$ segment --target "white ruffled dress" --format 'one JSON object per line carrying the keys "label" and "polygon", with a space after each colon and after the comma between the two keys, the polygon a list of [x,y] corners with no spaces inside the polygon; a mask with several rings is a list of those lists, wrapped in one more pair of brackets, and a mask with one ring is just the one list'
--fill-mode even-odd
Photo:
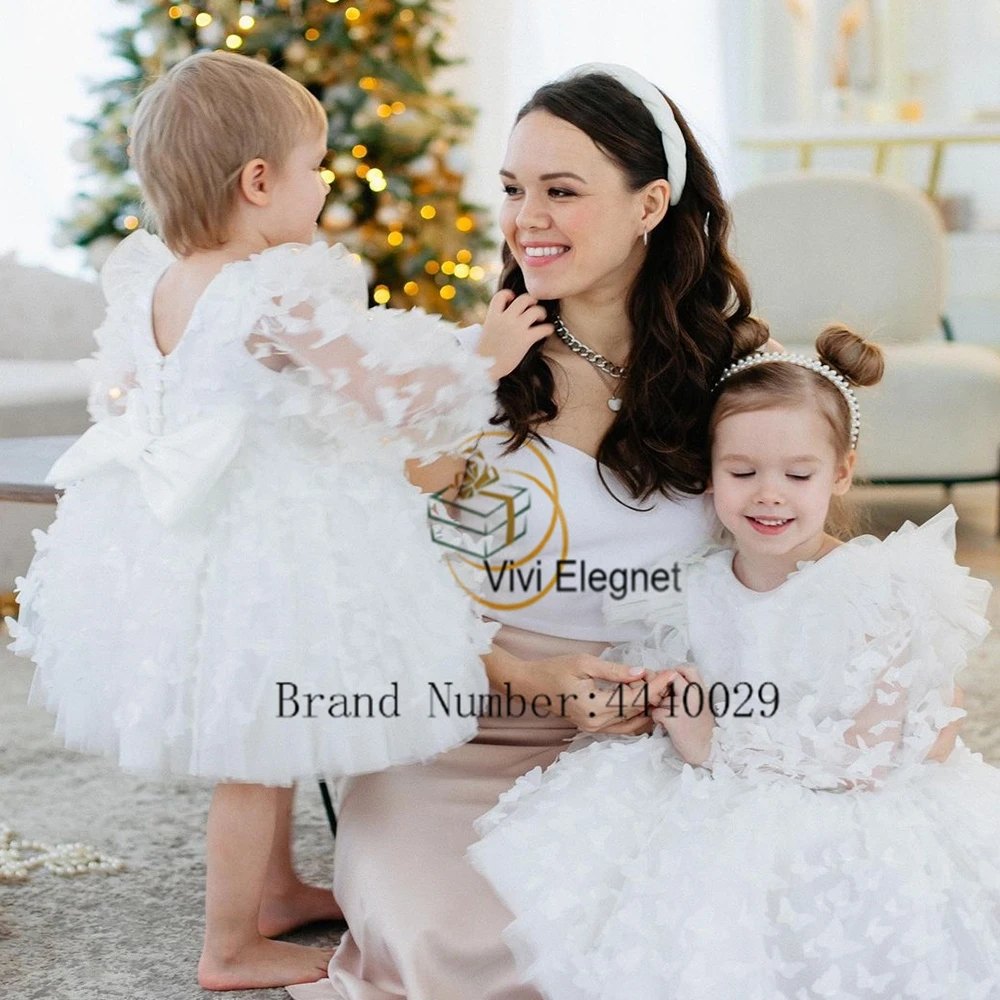
{"label": "white ruffled dress", "polygon": [[[992,1000],[1000,996],[1000,772],[959,742],[946,763],[923,762],[941,727],[964,712],[951,706],[954,676],[990,628],[984,617],[990,586],[954,564],[954,510],[949,507],[919,528],[909,523],[884,541],[861,536],[800,569],[770,593],[752,592],[735,579],[730,551],[705,552],[687,563],[682,596],[639,597],[616,613],[644,618],[651,631],[648,643],[609,650],[612,659],[661,667],[686,660],[699,666],[719,715],[707,767],[685,764],[659,727],[652,736],[579,743],[546,770],[529,772],[477,823],[482,839],[469,849],[473,864],[489,879],[517,919],[505,932],[523,973],[551,1000]],[[768,682],[780,690],[778,710],[766,719],[772,694]]]}
{"label": "white ruffled dress", "polygon": [[159,239],[140,230],[117,248],[101,274],[109,309],[99,331],[91,412],[97,422],[52,469],[49,480],[66,488],[50,531],[36,533],[37,553],[19,588],[20,614],[11,648],[38,664],[30,699],[57,713],[56,730],[71,748],[110,755],[126,770],[285,785],[299,778],[362,773],[433,756],[475,736],[476,720],[429,711],[431,682],[478,695],[489,690],[482,661],[496,626],[478,618],[427,535],[424,497],[404,479],[403,460],[445,451],[486,422],[494,407],[488,361],[459,347],[451,326],[424,314],[369,310],[361,266],[341,247],[283,245],[224,267],[204,292],[177,347],[164,358],[152,338],[151,303],[154,286],[175,258]]}

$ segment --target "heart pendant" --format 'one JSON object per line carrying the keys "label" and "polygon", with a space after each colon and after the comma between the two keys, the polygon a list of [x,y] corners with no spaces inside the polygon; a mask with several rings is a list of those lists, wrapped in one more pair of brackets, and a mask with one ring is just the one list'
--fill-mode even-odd
{"label": "heart pendant", "polygon": [[617,412],[621,409],[622,403],[622,399],[615,397],[611,397],[613,398],[608,399],[607,404],[612,411]]}

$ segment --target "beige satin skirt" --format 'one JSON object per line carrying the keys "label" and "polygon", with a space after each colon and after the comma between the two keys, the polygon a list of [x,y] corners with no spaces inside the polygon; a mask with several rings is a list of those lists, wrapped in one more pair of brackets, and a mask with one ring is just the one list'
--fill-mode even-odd
{"label": "beige satin skirt", "polygon": [[[481,717],[478,738],[425,764],[403,766],[347,780],[341,791],[334,865],[334,891],[350,926],[331,962],[328,981],[288,989],[299,1000],[539,1000],[538,992],[518,980],[511,954],[500,937],[512,917],[487,884],[466,861],[465,850],[476,838],[472,825],[523,772],[552,763],[577,730],[566,719],[554,714],[544,719],[527,712],[523,717]],[[517,657],[535,659],[569,653],[600,653],[607,644],[556,638],[503,626],[494,642]]]}

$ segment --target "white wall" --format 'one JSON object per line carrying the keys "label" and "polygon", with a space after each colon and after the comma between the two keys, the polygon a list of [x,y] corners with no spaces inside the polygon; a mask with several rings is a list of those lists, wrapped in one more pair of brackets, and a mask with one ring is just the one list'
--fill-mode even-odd
{"label": "white wall", "polygon": [[82,269],[85,255],[75,248],[58,249],[53,244],[57,219],[67,214],[73,194],[79,189],[83,166],[71,157],[70,146],[82,134],[69,120],[90,117],[97,107],[94,99],[87,91],[87,83],[105,81],[119,66],[109,54],[110,46],[100,35],[134,18],[134,12],[113,0],[0,0],[0,254],[16,249],[19,259],[29,263],[43,263],[71,273]]}
{"label": "white wall", "polygon": [[678,103],[726,185],[731,172],[730,129],[726,111],[721,19],[728,0],[508,0],[493,4],[480,0],[453,0],[454,26],[448,49],[467,58],[467,65],[451,71],[450,82],[465,101],[483,108],[472,150],[469,195],[483,204],[496,207],[500,198],[499,171],[509,131],[518,109],[536,88],[583,62],[618,62],[631,66],[660,86]]}

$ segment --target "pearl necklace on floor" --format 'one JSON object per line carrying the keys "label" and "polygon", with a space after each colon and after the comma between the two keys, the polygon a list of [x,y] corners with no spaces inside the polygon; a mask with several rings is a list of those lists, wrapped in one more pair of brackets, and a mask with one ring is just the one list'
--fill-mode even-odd
{"label": "pearl necklace on floor", "polygon": [[20,839],[10,827],[0,824],[0,883],[27,880],[31,872],[40,868],[61,876],[72,876],[99,871],[108,874],[118,873],[127,869],[123,860],[101,854],[94,848],[78,842],[53,846],[37,842]]}
{"label": "pearl necklace on floor", "polygon": [[[623,366],[616,365],[601,355],[592,350],[572,335],[566,327],[561,317],[557,315],[554,320],[555,333],[571,351],[577,354],[593,365],[600,375],[606,374],[614,379],[621,379],[626,375],[627,369]],[[613,395],[607,401],[607,405],[612,411],[617,412],[621,409],[622,401],[618,396],[618,388],[614,387]]]}

